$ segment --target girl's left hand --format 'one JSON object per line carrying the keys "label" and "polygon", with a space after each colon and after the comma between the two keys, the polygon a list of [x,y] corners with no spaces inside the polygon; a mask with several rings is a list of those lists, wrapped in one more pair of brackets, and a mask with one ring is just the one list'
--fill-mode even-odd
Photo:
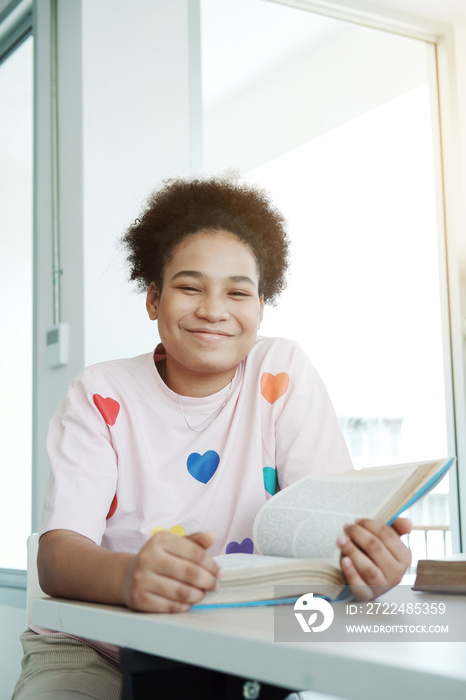
{"label": "girl's left hand", "polygon": [[338,538],[337,544],[342,553],[341,560],[341,566],[354,595],[357,600],[369,600],[380,595],[399,583],[411,562],[411,552],[400,539],[401,535],[409,533],[411,529],[411,521],[406,518],[397,518],[390,527],[379,521],[368,519],[358,519],[352,524],[344,525],[345,534]]}

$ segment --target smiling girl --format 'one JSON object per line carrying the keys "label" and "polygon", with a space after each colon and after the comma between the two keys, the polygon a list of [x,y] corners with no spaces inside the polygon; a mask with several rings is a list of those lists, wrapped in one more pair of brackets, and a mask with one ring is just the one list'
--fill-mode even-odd
{"label": "smiling girl", "polygon": [[[51,474],[45,500],[38,560],[41,587],[49,595],[128,606],[136,610],[156,612],[184,612],[217,586],[221,573],[212,556],[222,553],[253,552],[252,524],[257,511],[273,493],[309,473],[341,473],[352,467],[333,407],[321,379],[301,349],[291,340],[257,337],[265,303],[273,302],[284,286],[288,249],[284,220],[261,190],[226,179],[168,181],[150,200],[143,214],[129,229],[123,239],[131,266],[131,276],[145,293],[148,316],[157,323],[161,343],[152,352],[133,358],[102,363],[86,369],[71,385],[65,400],[50,423],[48,442]],[[24,667],[15,698],[49,698],[54,687],[58,697],[84,697],[106,698],[119,697],[118,650],[36,628],[23,634]],[[338,541],[348,582],[363,599],[373,597],[372,586],[392,586],[399,582],[411,559],[399,536],[410,528],[401,518],[392,528],[369,519],[347,526]]]}

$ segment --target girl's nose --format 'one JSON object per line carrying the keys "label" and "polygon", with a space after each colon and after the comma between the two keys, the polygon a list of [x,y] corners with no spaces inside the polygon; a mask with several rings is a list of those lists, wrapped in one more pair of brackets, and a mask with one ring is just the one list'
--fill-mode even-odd
{"label": "girl's nose", "polygon": [[220,320],[224,320],[228,318],[229,314],[226,304],[226,301],[223,296],[211,295],[203,295],[203,296],[196,310],[196,315],[200,318],[204,318],[212,322],[216,322]]}

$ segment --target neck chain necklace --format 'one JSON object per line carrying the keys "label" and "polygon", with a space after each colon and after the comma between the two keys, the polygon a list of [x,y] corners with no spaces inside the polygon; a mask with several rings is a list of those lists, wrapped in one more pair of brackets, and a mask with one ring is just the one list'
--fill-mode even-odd
{"label": "neck chain necklace", "polygon": [[[233,379],[231,379],[226,397],[224,401],[213,417],[205,427],[198,429],[195,428],[189,423],[183,408],[181,400],[181,396],[178,394],[179,405],[184,420],[188,428],[192,431],[197,433],[201,433],[207,430],[219,416],[225,407],[229,399],[232,386]],[[165,366],[166,362],[164,358],[162,369],[162,380],[165,381]]]}

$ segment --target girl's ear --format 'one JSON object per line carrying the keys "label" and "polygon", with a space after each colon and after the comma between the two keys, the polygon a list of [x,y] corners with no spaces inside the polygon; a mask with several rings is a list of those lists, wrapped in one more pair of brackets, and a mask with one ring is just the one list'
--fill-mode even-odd
{"label": "girl's ear", "polygon": [[160,296],[159,292],[154,282],[151,282],[147,293],[146,300],[146,308],[150,319],[155,321],[158,317],[158,308]]}

